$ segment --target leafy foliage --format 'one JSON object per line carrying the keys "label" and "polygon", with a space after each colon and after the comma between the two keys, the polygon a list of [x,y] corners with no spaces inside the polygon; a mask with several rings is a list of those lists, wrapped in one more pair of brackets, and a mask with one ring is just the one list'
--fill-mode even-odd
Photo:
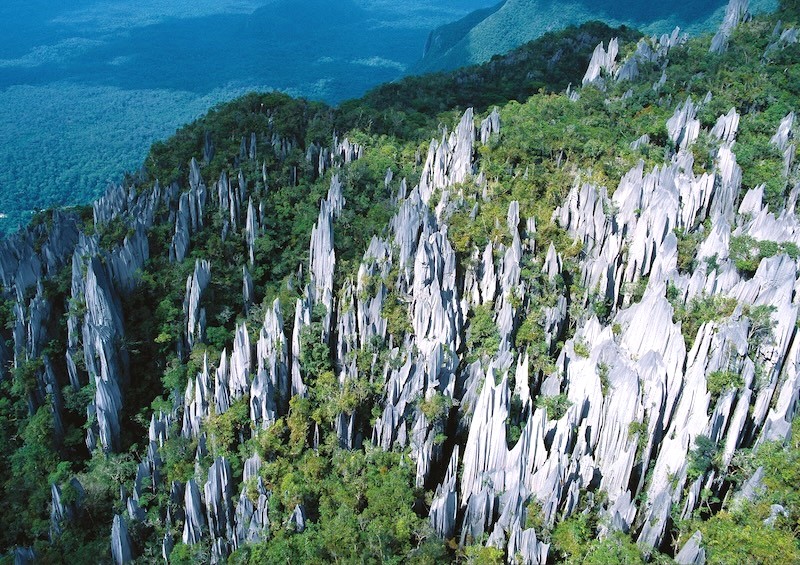
{"label": "leafy foliage", "polygon": [[335,448],[317,455],[307,451],[302,460],[291,466],[282,479],[272,474],[279,460],[267,465],[270,482],[279,480],[283,490],[282,507],[301,501],[315,521],[299,534],[292,534],[281,528],[274,529],[272,539],[268,542],[248,547],[232,557],[235,562],[264,563],[289,562],[319,563],[339,561],[348,562],[417,562],[432,562],[446,557],[443,546],[432,539],[427,521],[417,516],[413,510],[416,494],[413,486],[413,467],[405,455],[373,449],[365,451],[346,451]]}
{"label": "leafy foliage", "polygon": [[500,343],[500,336],[499,331],[493,319],[493,314],[491,309],[487,306],[477,306],[473,311],[473,315],[467,333],[467,348],[470,353],[469,360],[474,360],[484,356],[489,357],[495,354],[498,350]]}
{"label": "leafy foliage", "polygon": [[[754,449],[737,452],[733,463],[737,471],[732,478],[739,483],[748,478],[760,467],[764,472],[763,487],[755,489],[754,499],[735,501],[723,510],[705,520],[695,519],[680,525],[684,538],[699,529],[703,536],[703,544],[707,553],[707,562],[716,564],[742,562],[755,563],[793,563],[800,560],[800,549],[797,542],[797,533],[800,522],[800,497],[795,486],[800,478],[800,445],[798,441],[800,430],[800,418],[796,418],[792,427],[792,438],[788,443],[778,442],[767,442]],[[697,449],[705,452],[698,457],[700,467],[706,467],[713,456],[711,448],[701,448],[699,440]],[[774,504],[780,505],[781,511],[775,514]]]}
{"label": "leafy foliage", "polygon": [[736,308],[737,303],[735,299],[718,295],[694,297],[686,306],[673,302],[675,321],[682,322],[681,330],[688,349],[691,348],[702,324],[713,322],[719,322],[731,316]]}
{"label": "leafy foliage", "polygon": [[753,276],[759,265],[762,259],[784,253],[795,259],[800,255],[800,251],[795,243],[789,242],[779,244],[775,242],[764,240],[758,241],[749,236],[735,236],[731,238],[730,247],[730,256],[739,271],[748,276]]}
{"label": "leafy foliage", "polygon": [[539,396],[536,400],[537,407],[546,409],[548,418],[552,420],[558,420],[562,418],[572,403],[565,394],[557,394],[559,395],[547,396]]}
{"label": "leafy foliage", "polygon": [[691,482],[702,476],[712,468],[713,464],[713,460],[717,452],[717,447],[713,441],[707,436],[700,434],[695,439],[695,447],[689,452],[687,472],[687,476]]}
{"label": "leafy foliage", "polygon": [[723,511],[697,526],[704,535],[704,545],[708,553],[707,563],[717,565],[743,562],[766,565],[773,563],[796,563],[800,558],[796,540],[792,535],[784,530],[771,528],[759,520],[741,513],[734,515]]}
{"label": "leafy foliage", "polygon": [[577,85],[585,70],[596,44],[616,36],[623,42],[635,42],[642,34],[628,27],[613,28],[596,21],[548,33],[484,64],[469,66],[453,71],[405,77],[401,80],[383,85],[367,93],[363,99],[343,103],[337,126],[344,130],[353,128],[368,129],[397,136],[426,139],[440,113],[472,107],[481,112],[513,100],[523,102],[540,91],[563,91],[571,83]]}
{"label": "leafy foliage", "polygon": [[716,398],[724,391],[741,387],[744,383],[741,374],[735,372],[730,370],[720,370],[712,372],[707,375],[707,390],[711,393],[712,398]]}

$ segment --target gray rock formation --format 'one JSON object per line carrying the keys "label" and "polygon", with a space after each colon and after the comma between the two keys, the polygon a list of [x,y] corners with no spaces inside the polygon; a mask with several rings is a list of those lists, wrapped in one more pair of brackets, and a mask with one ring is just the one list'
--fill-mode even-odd
{"label": "gray rock formation", "polygon": [[593,53],[587,70],[582,80],[583,85],[593,83],[601,77],[601,73],[603,72],[612,77],[616,69],[616,59],[619,51],[617,38],[614,38],[609,41],[608,50],[606,51],[602,42],[596,47]]}
{"label": "gray rock formation", "polygon": [[211,280],[211,264],[205,260],[196,260],[193,274],[187,278],[186,287],[186,293],[184,301],[184,313],[186,320],[186,333],[187,339],[190,349],[197,343],[202,341],[205,336],[205,309],[200,306],[201,296]]}
{"label": "gray rock formation", "polygon": [[675,144],[675,146],[681,149],[686,149],[697,139],[700,127],[700,121],[696,118],[697,108],[689,97],[688,97],[684,104],[678,107],[673,115],[667,122],[667,128],[669,137]]}
{"label": "gray rock formation", "polygon": [[245,314],[248,315],[254,300],[254,292],[255,294],[254,283],[252,277],[246,266],[242,266],[242,287],[243,303]]}
{"label": "gray rock formation", "polygon": [[431,525],[439,536],[445,539],[453,538],[457,522],[458,504],[458,494],[456,488],[457,473],[459,465],[459,447],[455,446],[443,481],[437,488],[429,513]]}
{"label": "gray rock formation", "polygon": [[245,224],[245,238],[248,248],[249,261],[251,266],[255,263],[255,241],[259,234],[258,216],[251,197],[248,201]]}
{"label": "gray rock formation", "polygon": [[480,133],[480,140],[483,145],[487,145],[493,133],[498,133],[500,129],[500,116],[497,108],[495,107],[487,118],[486,118],[481,122]]}
{"label": "gray rock formation", "polygon": [[341,188],[335,176],[332,180],[328,198],[321,203],[318,219],[312,230],[311,236],[309,268],[311,276],[311,284],[313,303],[318,303],[325,307],[325,320],[323,324],[323,340],[327,342],[330,329],[330,322],[333,311],[333,279],[336,262],[333,240],[333,222],[337,214],[337,209],[340,203],[338,197],[341,193]]}
{"label": "gray rock formation", "polygon": [[722,53],[727,50],[729,40],[732,33],[741,22],[749,19],[748,6],[750,1],[746,0],[730,0],[726,10],[724,19],[719,29],[713,38],[710,46],[709,51],[713,53]]}
{"label": "gray rock formation", "polygon": [[295,532],[302,533],[305,529],[306,518],[305,511],[304,507],[301,505],[297,505],[291,515],[289,519],[288,526]]}
{"label": "gray rock formation", "polygon": [[[288,402],[290,393],[288,359],[288,345],[283,329],[283,317],[279,301],[276,299],[273,303],[271,310],[267,310],[263,324],[259,334],[259,340],[257,344],[257,375],[256,380],[269,381],[269,388],[272,392],[272,400],[278,412],[282,415],[288,408]],[[251,390],[251,402],[260,396]],[[254,417],[253,422],[259,422]],[[263,386],[266,390],[266,381]]]}
{"label": "gray rock formation", "polygon": [[[617,81],[632,81],[638,78],[641,65],[655,63],[665,68],[669,51],[674,47],[683,43],[687,36],[680,36],[680,29],[676,27],[671,34],[664,34],[659,37],[643,38],[639,40],[633,53],[628,56],[616,69],[614,76]],[[597,72],[591,61],[587,75]],[[596,66],[600,61],[596,61]]]}
{"label": "gray rock formation", "polygon": [[186,485],[184,506],[185,514],[185,519],[182,540],[184,544],[195,544],[201,541],[207,531],[200,491],[194,479],[190,479]]}
{"label": "gray rock formation", "polygon": [[55,483],[51,484],[50,536],[51,543],[64,532],[62,526],[66,523],[74,520],[77,515],[84,496],[84,490],[81,484],[75,477],[70,480],[69,486],[74,492],[74,498],[71,502],[67,503],[63,501],[61,488]]}
{"label": "gray rock formation", "polygon": [[233,350],[230,357],[230,365],[229,384],[230,400],[235,401],[250,393],[250,379],[252,358],[252,354],[249,335],[246,325],[243,323],[237,328],[234,338]]}
{"label": "gray rock formation", "polygon": [[800,32],[797,28],[791,27],[783,30],[780,36],[778,41],[782,46],[786,46],[794,44],[800,41]]}
{"label": "gray rock formation", "polygon": [[236,528],[232,547],[237,548],[244,543],[257,543],[265,540],[269,533],[268,503],[270,495],[264,486],[263,481],[259,478],[256,484],[256,490],[259,498],[255,504],[249,499],[245,490],[243,490],[236,508],[235,520]]}
{"label": "gray rock formation", "polygon": [[476,134],[471,107],[465,113],[455,131],[448,135],[444,132],[441,142],[431,141],[419,185],[419,194],[424,204],[428,203],[435,189],[441,189],[463,182],[473,173],[473,146]]}
{"label": "gray rock formation", "polygon": [[184,409],[182,427],[182,435],[186,438],[199,438],[201,433],[203,420],[209,416],[210,402],[210,379],[207,358],[204,362],[203,371],[197,374],[194,378],[190,377],[188,381],[184,397]]}
{"label": "gray rock formation", "polygon": [[188,194],[182,194],[176,220],[175,231],[170,250],[170,260],[174,262],[179,262],[183,261],[188,252],[190,240],[190,215]]}
{"label": "gray rock formation", "polygon": [[728,143],[732,143],[735,139],[738,128],[740,117],[735,108],[731,108],[727,115],[720,115],[715,125],[712,129],[710,133],[722,141]]}
{"label": "gray rock formation", "polygon": [[117,448],[119,440],[119,413],[122,408],[122,392],[127,383],[128,358],[125,351],[120,349],[117,344],[124,337],[124,326],[120,301],[109,277],[99,258],[96,256],[89,259],[84,283],[86,311],[83,327],[84,356],[88,373],[94,380],[96,391],[93,407],[97,420],[97,433],[104,450],[113,450]]}
{"label": "gray rock formation", "polygon": [[162,544],[162,558],[164,559],[165,563],[169,563],[169,558],[171,554],[174,547],[174,541],[172,535],[168,532],[166,532],[163,539]]}
{"label": "gray rock formation", "polygon": [[[173,409],[151,416],[146,453],[124,498],[129,523],[145,520],[143,497],[167,490],[160,451],[175,428],[196,447],[194,480],[170,483],[162,551],[167,560],[181,524],[183,544],[203,544],[212,562],[223,562],[243,544],[268,540],[271,526],[302,533],[310,518],[299,504],[283,524],[269,514],[270,493],[259,475],[270,462],[255,454],[244,462],[242,477],[233,477],[230,463],[217,455],[206,419],[226,413],[235,402],[247,402],[253,436],[287,414],[291,396],[307,393],[301,363],[304,329],[320,321],[340,387],[367,375],[385,391],[372,429],[359,413],[341,412],[330,423],[344,449],[357,449],[366,434],[380,449],[407,449],[416,467],[416,485],[436,488],[429,512],[430,526],[443,538],[482,542],[526,563],[547,562],[550,548],[529,517],[547,528],[588,506],[600,514],[600,536],[631,531],[645,550],[662,546],[673,513],[686,517],[699,507],[702,490],[719,488],[717,469],[697,478],[688,472],[687,460],[701,435],[719,447],[719,466],[729,466],[737,448],[789,437],[800,394],[800,340],[796,340],[798,262],[784,253],[762,259],[752,277],[738,272],[728,250],[733,237],[800,244],[800,225],[791,211],[769,211],[761,185],[739,198],[743,176],[735,155],[739,113],[733,107],[706,132],[714,149],[710,170],[696,174],[695,141],[701,133],[698,104],[690,98],[679,104],[665,126],[670,142],[663,164],[646,170],[642,161],[624,175],[616,188],[576,181],[552,218],[582,250],[571,258],[545,239],[548,230],[514,201],[493,227],[498,237],[465,251],[470,260],[459,263],[449,232],[455,211],[476,219],[491,197],[490,182],[474,161],[476,140],[489,145],[502,124],[496,108],[477,125],[469,109],[452,133],[444,132],[419,159],[420,183],[411,189],[388,170],[382,182],[398,207],[386,231],[372,238],[357,270],[338,280],[334,232],[345,203],[339,169],[368,150],[343,138],[330,148],[307,146],[305,160],[319,178],[332,168],[330,187],[311,235],[308,264],[298,270],[297,299],[291,336],[285,334],[280,302],[254,307],[255,242],[271,211],[259,198],[267,188],[267,171],[249,187],[242,173],[231,183],[224,171],[207,196],[198,161],[190,162],[188,191],[155,187],[150,195],[114,187],[95,207],[95,221],[107,222],[138,209],[144,219],[115,250],[101,250],[97,239],[78,236],[64,219],[64,245],[53,242],[38,255],[29,236],[0,242],[0,279],[17,293],[12,363],[37,357],[49,339],[45,323],[54,310],[42,291],[41,278],[72,259],[72,309],[68,316],[67,372],[76,390],[91,377],[97,387],[88,441],[110,451],[119,440],[119,416],[128,375],[120,297],[135,289],[135,271],[148,259],[147,226],[159,204],[166,203],[175,229],[170,258],[185,261],[190,237],[215,213],[224,237],[244,238],[248,259],[242,258],[242,301],[249,321],[237,324],[233,340],[214,367],[207,358],[183,391],[175,391]],[[595,51],[585,83],[604,79],[635,80],[643,63],[665,67],[669,51],[682,41],[677,30],[670,35],[640,41],[632,55],[618,67],[616,41]],[[210,281],[211,263],[198,259],[185,287],[186,340],[190,349],[201,343],[204,331],[203,293]],[[689,329],[675,313],[709,298],[735,301],[730,314]],[[239,162],[270,152],[284,159],[296,144],[275,134],[242,138]],[[498,345],[473,357],[467,349],[477,308],[488,314]],[[44,365],[32,405],[51,399],[54,416],[59,412],[57,369]],[[696,267],[691,275],[678,268],[679,237],[697,233]],[[77,512],[53,485],[51,511],[53,534]],[[112,533],[116,562],[132,559],[125,519],[117,515]],[[784,153],[795,146],[792,113],[779,124],[772,143]],[[702,539],[696,534],[675,555],[679,563],[703,563]],[[734,371],[742,381],[712,393],[708,378],[717,371]],[[518,338],[522,322],[535,320],[537,341],[523,347]],[[758,474],[732,500],[753,500],[759,495]],[[767,323],[756,318],[752,306],[774,306]],[[582,294],[570,295],[564,281],[570,274]],[[263,308],[263,325],[249,328],[253,314]],[[630,147],[642,150],[651,140],[642,135]],[[243,444],[251,434],[245,426],[238,439]],[[78,368],[83,346],[87,372]],[[320,429],[308,433],[319,442]]]}
{"label": "gray rock formation", "polygon": [[33,548],[21,547],[15,547],[12,554],[14,561],[14,565],[25,565],[34,564],[36,561],[36,556],[35,552]]}
{"label": "gray rock formation", "polygon": [[[788,177],[795,158],[796,150],[796,144],[794,140],[793,128],[795,120],[795,116],[794,112],[790,112],[781,122],[776,133],[771,139],[771,143],[777,147],[779,151],[783,152],[784,156],[784,176]],[[791,210],[795,207],[786,206]]]}
{"label": "gray rock formation", "polygon": [[675,562],[680,565],[704,565],[705,561],[705,549],[701,547],[702,539],[702,535],[698,530],[692,536],[675,556]]}
{"label": "gray rock formation", "polygon": [[219,539],[228,540],[233,538],[234,530],[233,507],[233,489],[230,466],[226,458],[217,458],[209,469],[208,474],[208,479],[205,485],[204,490],[209,532],[212,539]]}
{"label": "gray rock formation", "polygon": [[115,515],[113,521],[111,537],[111,551],[114,562],[118,565],[129,563],[133,560],[131,548],[131,544],[124,518],[120,515]]}

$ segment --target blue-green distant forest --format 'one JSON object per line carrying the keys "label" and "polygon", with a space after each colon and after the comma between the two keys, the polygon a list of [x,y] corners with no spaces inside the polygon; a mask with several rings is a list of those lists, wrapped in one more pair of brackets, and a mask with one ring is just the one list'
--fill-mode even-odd
{"label": "blue-green distant forest", "polygon": [[320,0],[85,0],[4,0],[0,5],[0,233],[10,231],[27,222],[34,211],[48,206],[86,203],[102,193],[110,181],[119,180],[124,172],[139,168],[152,142],[170,136],[178,127],[206,112],[210,106],[254,90],[277,90],[334,103],[363,94],[371,86],[397,78],[421,56],[426,37],[432,28],[461,17],[472,10],[492,4],[493,0],[456,0],[442,4],[431,0],[374,1],[342,0],[333,3]]}

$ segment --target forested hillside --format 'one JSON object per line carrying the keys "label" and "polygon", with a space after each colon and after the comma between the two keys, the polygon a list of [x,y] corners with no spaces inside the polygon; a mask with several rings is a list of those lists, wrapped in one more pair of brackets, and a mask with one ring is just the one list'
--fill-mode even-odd
{"label": "forested hillside", "polygon": [[26,226],[35,212],[51,207],[85,204],[101,196],[125,171],[138,168],[152,143],[173,135],[177,128],[202,116],[213,105],[255,91],[273,90],[334,103],[360,95],[376,85],[400,77],[419,57],[429,30],[487,4],[492,0],[462,0],[444,3],[428,0],[365,1],[273,0],[74,0],[70,2],[6,0],[0,4],[0,236]]}
{"label": "forested hillside", "polygon": [[484,65],[387,84],[337,107],[278,94],[252,94],[218,107],[151,149],[143,166],[91,206],[38,213],[30,227],[0,242],[0,362],[1,562],[466,563],[799,563],[800,420],[795,418],[800,391],[797,281],[800,268],[800,224],[795,216],[800,180],[795,157],[800,76],[799,5],[785,0],[777,13],[751,18],[742,2],[733,2],[717,35],[644,37],[637,32],[591,24],[554,34]]}
{"label": "forested hillside", "polygon": [[[612,25],[624,25],[639,29],[649,34],[669,33],[676,25],[693,36],[714,30],[724,16],[725,0],[685,0],[673,3],[650,3],[633,0],[571,0],[555,2],[544,0],[502,0],[494,8],[478,10],[453,23],[432,30],[426,43],[423,59],[414,67],[417,72],[451,69],[470,64],[485,62],[495,55],[504,54],[522,44],[537,38],[548,32],[559,30],[569,25],[576,25],[593,20],[601,20]],[[752,0],[749,7],[753,13],[773,10],[776,4],[775,0]]]}

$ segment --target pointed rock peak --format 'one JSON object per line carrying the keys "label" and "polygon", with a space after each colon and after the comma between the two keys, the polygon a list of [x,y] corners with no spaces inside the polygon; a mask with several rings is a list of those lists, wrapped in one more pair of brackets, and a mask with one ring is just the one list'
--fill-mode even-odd
{"label": "pointed rock peak", "polygon": [[737,212],[741,215],[744,214],[749,214],[754,216],[760,213],[762,209],[765,185],[764,184],[760,184],[746,193]]}
{"label": "pointed rock peak", "polygon": [[556,251],[554,244],[551,242],[549,246],[545,261],[544,270],[547,275],[550,282],[552,283],[555,277],[561,272],[562,264],[561,256]]}
{"label": "pointed rock peak", "polygon": [[519,201],[512,201],[509,206],[507,217],[507,223],[509,231],[513,237],[517,237],[519,234],[519,225],[520,221],[519,206]]}
{"label": "pointed rock peak", "polygon": [[113,519],[111,539],[111,549],[113,559],[116,565],[121,565],[129,563],[133,560],[131,548],[131,543],[126,524],[124,518],[120,515],[115,515]]}
{"label": "pointed rock peak", "polygon": [[203,182],[201,174],[200,167],[196,159],[193,157],[190,163],[190,177],[189,179],[191,188],[196,190]]}
{"label": "pointed rock peak", "polygon": [[719,29],[713,38],[709,50],[710,52],[719,54],[725,52],[728,46],[728,42],[734,30],[741,23],[748,20],[750,16],[748,10],[749,4],[749,0],[731,0],[727,6],[724,19]]}
{"label": "pointed rock peak", "polygon": [[776,133],[770,140],[772,144],[776,146],[779,150],[783,151],[786,149],[789,142],[793,136],[793,129],[795,118],[795,112],[790,112],[781,120]]}
{"label": "pointed rock peak", "polygon": [[586,72],[582,80],[582,84],[586,85],[594,82],[600,78],[603,71],[612,76],[616,67],[616,60],[618,53],[618,43],[617,38],[613,38],[609,42],[608,50],[606,51],[602,42],[596,46]]}
{"label": "pointed rock peak", "polygon": [[739,125],[740,117],[735,108],[731,108],[728,113],[719,116],[715,125],[710,133],[722,141],[729,143],[734,142]]}
{"label": "pointed rock peak", "polygon": [[698,529],[684,545],[675,557],[675,562],[679,565],[702,565],[706,562],[705,555],[705,550],[702,546],[702,534]]}
{"label": "pointed rock peak", "polygon": [[500,127],[500,116],[497,107],[494,107],[491,113],[481,123],[480,136],[482,144],[487,144],[492,135],[492,134],[499,133]]}

